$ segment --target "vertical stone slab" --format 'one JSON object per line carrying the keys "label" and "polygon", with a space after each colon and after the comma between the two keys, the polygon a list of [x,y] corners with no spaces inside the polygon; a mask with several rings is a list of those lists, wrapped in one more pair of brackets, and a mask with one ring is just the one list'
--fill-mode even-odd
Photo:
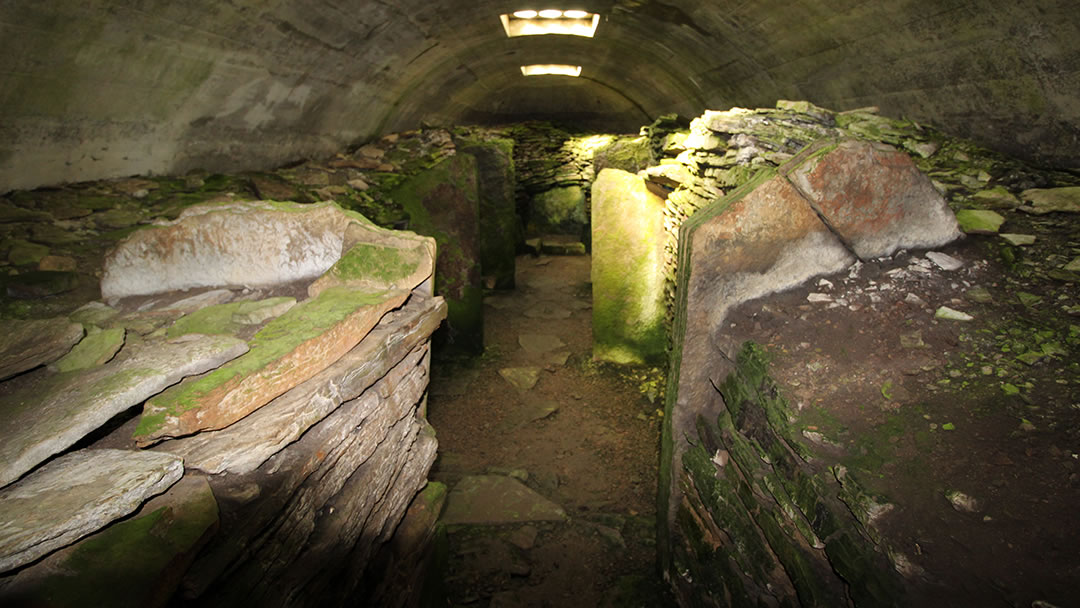
{"label": "vertical stone slab", "polygon": [[436,238],[438,251],[435,275],[435,292],[447,300],[448,312],[446,324],[434,337],[437,346],[447,353],[480,354],[483,350],[483,313],[479,234],[479,201],[477,181],[477,163],[473,156],[459,153],[408,179],[392,191],[390,196],[409,213],[411,231]]}
{"label": "vertical stone slab", "polygon": [[593,359],[626,364],[656,363],[663,359],[666,347],[663,261],[664,262],[664,201],[648,190],[642,177],[617,169],[603,169],[592,186],[592,234],[593,252],[591,272],[593,295]]}
{"label": "vertical stone slab", "polygon": [[661,525],[661,557],[665,567],[670,567],[672,539],[665,535],[677,534],[680,526],[674,517],[682,500],[679,473],[683,469],[682,456],[697,433],[696,422],[699,416],[714,419],[725,407],[714,387],[732,370],[730,353],[720,352],[713,337],[722,332],[727,311],[740,302],[791,288],[814,276],[840,271],[856,260],[822,222],[800,193],[784,178],[769,170],[692,216],[680,229],[676,315],[673,330],[673,349],[662,440],[660,503],[666,509],[667,525]]}
{"label": "vertical stone slab", "polygon": [[516,212],[515,186],[516,182],[513,158],[513,141],[505,138],[467,139],[457,142],[459,152],[475,156],[477,162],[479,207],[479,245],[481,272],[487,285],[496,289],[513,289],[515,284],[515,256],[518,242],[523,241],[523,229]]}

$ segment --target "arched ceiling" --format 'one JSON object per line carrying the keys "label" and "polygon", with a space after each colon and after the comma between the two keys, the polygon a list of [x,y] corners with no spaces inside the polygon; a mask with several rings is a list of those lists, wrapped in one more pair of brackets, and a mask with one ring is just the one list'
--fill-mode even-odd
{"label": "arched ceiling", "polygon": [[[542,118],[568,120],[605,130],[631,132],[663,113],[678,112],[689,119],[707,109],[773,104],[777,98],[804,99],[838,110],[877,104],[884,113],[927,122],[1004,150],[1053,164],[1075,166],[1080,147],[1080,13],[1071,1],[993,0],[603,0],[564,3],[493,0],[68,0],[13,0],[0,5],[0,190],[120,175],[266,167],[306,156],[328,154],[369,137],[428,124],[443,125]],[[602,15],[595,37],[545,36],[506,38],[498,15],[525,8],[583,9]],[[523,77],[518,67],[532,62],[583,65],[582,77]]]}

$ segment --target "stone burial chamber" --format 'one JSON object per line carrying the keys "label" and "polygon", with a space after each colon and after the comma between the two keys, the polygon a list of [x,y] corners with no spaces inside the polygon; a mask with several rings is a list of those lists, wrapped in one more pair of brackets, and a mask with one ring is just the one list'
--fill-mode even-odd
{"label": "stone burial chamber", "polygon": [[755,605],[890,606],[899,603],[902,587],[887,548],[875,545],[874,517],[883,510],[841,471],[831,480],[812,472],[813,451],[790,424],[790,409],[769,377],[762,349],[752,343],[732,348],[725,339],[727,313],[738,304],[800,285],[811,278],[841,271],[857,262],[890,255],[899,250],[939,247],[960,237],[955,216],[927,177],[917,169],[909,156],[887,145],[863,141],[825,139],[814,142],[778,168],[763,170],[748,182],[689,217],[680,230],[674,350],[667,396],[660,489],[662,553],[677,596],[686,601],[704,596],[741,598]]}
{"label": "stone burial chamber", "polygon": [[[178,218],[136,230],[107,253],[101,283],[102,299],[50,323],[5,321],[5,332],[14,337],[0,356],[7,379],[0,386],[0,570],[0,603],[6,606],[313,605],[375,587],[383,578],[367,569],[379,550],[409,556],[409,548],[388,541],[425,483],[438,446],[423,409],[430,364],[430,336],[446,316],[446,302],[432,294],[435,239],[382,228],[330,202],[303,204],[256,201],[189,206]],[[420,590],[382,588],[378,592],[405,597]],[[417,569],[421,562],[398,558],[399,567]]]}

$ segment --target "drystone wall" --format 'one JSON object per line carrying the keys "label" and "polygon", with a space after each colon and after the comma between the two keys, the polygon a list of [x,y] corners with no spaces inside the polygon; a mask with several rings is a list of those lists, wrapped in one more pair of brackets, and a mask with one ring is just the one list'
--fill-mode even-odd
{"label": "drystone wall", "polygon": [[619,136],[607,134],[574,133],[547,123],[531,122],[495,130],[514,140],[514,160],[517,173],[516,197],[518,213],[523,220],[526,235],[532,239],[541,238],[539,245],[533,240],[531,244],[534,249],[543,249],[546,242],[551,253],[568,253],[565,243],[570,242],[566,237],[579,240],[587,247],[590,243],[591,203],[591,186],[600,170],[609,167],[638,171],[653,162],[647,139],[639,136]]}
{"label": "drystone wall", "polygon": [[[0,602],[6,606],[345,605],[361,594],[393,598],[397,606],[419,603],[434,523],[431,513],[445,489],[424,486],[438,445],[423,413],[432,333],[446,316],[446,302],[431,293],[436,247],[432,238],[378,228],[361,216],[329,203],[234,202],[190,207],[174,220],[133,232],[109,253],[102,268],[104,301],[93,301],[66,316],[40,321],[5,321],[0,450]],[[403,570],[387,583],[381,564],[392,557]]]}

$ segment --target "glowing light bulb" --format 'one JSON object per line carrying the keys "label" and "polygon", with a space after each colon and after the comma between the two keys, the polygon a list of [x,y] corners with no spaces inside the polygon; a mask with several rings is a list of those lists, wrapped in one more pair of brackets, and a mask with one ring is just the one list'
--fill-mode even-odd
{"label": "glowing light bulb", "polygon": [[581,10],[568,10],[563,12],[563,16],[570,19],[583,19],[588,17],[589,13],[585,11]]}
{"label": "glowing light bulb", "polygon": [[553,9],[547,9],[541,11],[538,13],[541,18],[550,19],[557,19],[563,16],[563,12],[561,10]]}
{"label": "glowing light bulb", "polygon": [[514,12],[513,16],[519,19],[532,19],[537,17],[538,13],[534,10],[520,10]]}

